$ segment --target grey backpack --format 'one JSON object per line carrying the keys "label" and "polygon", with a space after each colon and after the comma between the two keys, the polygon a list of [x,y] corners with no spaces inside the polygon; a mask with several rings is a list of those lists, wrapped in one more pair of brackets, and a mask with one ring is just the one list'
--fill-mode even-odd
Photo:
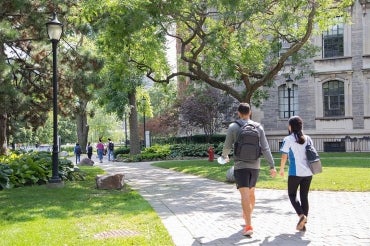
{"label": "grey backpack", "polygon": [[248,122],[244,124],[244,122],[240,120],[234,121],[241,127],[235,143],[234,144],[234,156],[235,160],[246,161],[257,160],[261,155],[260,139],[260,135],[258,130],[259,124],[255,122],[252,123]]}

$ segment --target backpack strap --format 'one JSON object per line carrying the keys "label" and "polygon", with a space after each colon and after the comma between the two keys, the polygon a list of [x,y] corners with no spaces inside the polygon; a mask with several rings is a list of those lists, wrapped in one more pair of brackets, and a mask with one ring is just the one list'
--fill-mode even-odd
{"label": "backpack strap", "polygon": [[241,127],[245,124],[241,121],[243,120],[238,119],[240,120],[236,120],[235,123],[239,125],[239,127]]}
{"label": "backpack strap", "polygon": [[256,128],[257,128],[261,125],[258,123],[253,121],[252,123],[247,121],[245,124],[241,119],[237,120],[234,122],[236,123],[240,126],[238,127],[243,127],[245,125],[251,125],[255,127]]}

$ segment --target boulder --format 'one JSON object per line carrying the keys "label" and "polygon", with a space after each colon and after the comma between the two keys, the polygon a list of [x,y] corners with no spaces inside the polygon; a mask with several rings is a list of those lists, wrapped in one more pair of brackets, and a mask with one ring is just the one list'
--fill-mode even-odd
{"label": "boulder", "polygon": [[92,159],[86,158],[84,158],[80,161],[79,165],[89,166],[93,166],[94,165],[94,161],[90,160]]}
{"label": "boulder", "polygon": [[97,189],[113,190],[114,189],[122,189],[124,186],[124,174],[120,173],[116,173],[118,174],[113,174],[97,175],[96,177],[96,181]]}
{"label": "boulder", "polygon": [[62,157],[68,157],[68,152],[66,151],[61,151],[60,153],[59,151],[59,156]]}

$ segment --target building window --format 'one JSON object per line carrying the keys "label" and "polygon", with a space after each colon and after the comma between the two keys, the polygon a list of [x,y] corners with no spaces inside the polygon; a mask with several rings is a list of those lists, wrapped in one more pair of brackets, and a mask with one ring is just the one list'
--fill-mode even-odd
{"label": "building window", "polygon": [[[280,48],[278,56],[279,58],[289,50],[291,46],[292,45],[285,40],[281,40],[280,42],[281,48]],[[292,64],[292,56],[289,56],[285,62],[285,64]]]}
{"label": "building window", "polygon": [[298,109],[298,87],[297,85],[293,85],[291,90],[290,92],[290,115],[289,113],[289,109],[288,102],[289,100],[288,89],[286,85],[282,85],[278,87],[279,99],[279,115],[280,119],[289,118],[289,115],[292,116],[297,115],[299,114]]}
{"label": "building window", "polygon": [[344,38],[344,25],[343,23],[339,23],[333,26],[323,33],[323,57],[326,58],[343,56],[344,54],[344,44],[343,46]]}
{"label": "building window", "polygon": [[344,90],[344,82],[343,82],[335,80],[334,81],[330,81],[323,83],[323,103],[324,115],[325,117],[340,116],[344,116],[345,114]]}

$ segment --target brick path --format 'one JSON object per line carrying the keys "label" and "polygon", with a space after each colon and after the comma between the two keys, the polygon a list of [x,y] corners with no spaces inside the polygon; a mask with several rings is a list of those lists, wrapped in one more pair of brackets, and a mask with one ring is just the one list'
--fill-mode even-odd
{"label": "brick path", "polygon": [[256,204],[252,219],[252,223],[255,231],[251,238],[247,238],[241,235],[243,223],[241,216],[241,207],[238,192],[234,185],[210,180],[155,167],[146,162],[138,163],[105,162],[96,164],[110,173],[123,172],[127,183],[147,200],[157,212],[177,246],[192,246],[205,245],[209,246],[224,245],[293,245],[370,245],[370,192],[339,192],[311,191],[309,195],[310,207],[306,233],[296,232],[295,227],[298,219],[293,210],[285,190],[258,189],[258,183],[256,191]]}

